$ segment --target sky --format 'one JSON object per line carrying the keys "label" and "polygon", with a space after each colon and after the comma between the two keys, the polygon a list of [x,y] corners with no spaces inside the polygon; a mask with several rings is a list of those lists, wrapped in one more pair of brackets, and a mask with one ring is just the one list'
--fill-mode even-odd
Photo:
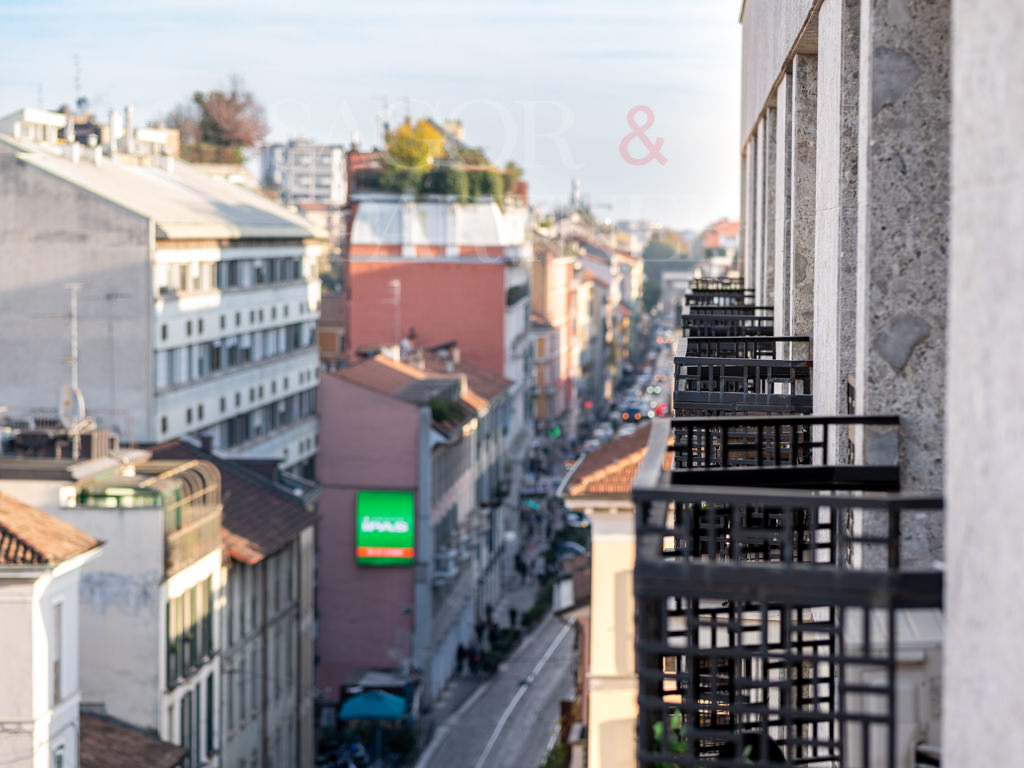
{"label": "sky", "polygon": [[[380,144],[382,115],[394,125],[406,115],[462,119],[467,143],[481,146],[498,165],[511,159],[524,168],[532,202],[546,208],[567,202],[574,177],[598,218],[649,218],[673,227],[698,229],[719,218],[739,216],[740,3],[735,0],[349,0],[322,1],[126,0],[34,0],[30,2],[0,0],[0,116],[25,106],[53,109],[83,95],[104,121],[110,109],[132,104],[139,121],[159,120],[194,92],[224,87],[237,74],[267,110],[271,142],[302,136],[318,141],[348,144],[356,132],[363,148]],[[638,134],[621,146],[633,129],[628,122],[631,111]]]}

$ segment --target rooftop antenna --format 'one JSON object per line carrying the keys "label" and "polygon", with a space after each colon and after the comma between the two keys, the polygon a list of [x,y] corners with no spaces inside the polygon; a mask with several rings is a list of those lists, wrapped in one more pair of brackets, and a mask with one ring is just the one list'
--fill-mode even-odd
{"label": "rooftop antenna", "polygon": [[77,459],[80,454],[80,434],[89,425],[86,415],[84,398],[79,387],[78,368],[78,296],[83,284],[77,283],[69,283],[64,286],[70,291],[70,320],[71,356],[65,360],[70,366],[70,384],[66,381],[62,387],[62,394],[59,405],[59,414],[61,422],[72,436],[72,458]]}
{"label": "rooftop antenna", "polygon": [[77,53],[73,55],[74,75],[74,84],[75,100],[76,106],[82,102],[81,71],[80,57]]}
{"label": "rooftop antenna", "polygon": [[386,136],[388,129],[388,122],[389,104],[386,95],[382,100],[382,109],[377,114],[381,139],[381,146],[386,145]]}

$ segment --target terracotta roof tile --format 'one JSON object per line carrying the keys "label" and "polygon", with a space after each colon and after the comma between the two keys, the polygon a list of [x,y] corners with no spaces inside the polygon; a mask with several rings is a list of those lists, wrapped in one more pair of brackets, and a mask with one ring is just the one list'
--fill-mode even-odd
{"label": "terracotta roof tile", "polygon": [[174,768],[182,763],[188,753],[186,748],[162,741],[155,735],[108,717],[82,712],[80,718],[79,766],[86,768]]}
{"label": "terracotta roof tile", "polygon": [[[466,375],[467,384],[472,393],[482,399],[486,403],[498,396],[512,386],[513,382],[500,376],[465,361],[461,361],[453,366],[453,372]],[[434,352],[424,351],[424,364],[428,372],[444,374],[449,373],[447,369],[448,359]]]}
{"label": "terracotta roof tile", "polygon": [[618,496],[627,495],[632,491],[632,484],[645,452],[650,432],[650,424],[645,424],[628,436],[616,438],[585,455],[574,470],[566,486],[566,491],[569,496],[612,495]]}
{"label": "terracotta roof tile", "polygon": [[70,524],[20,501],[11,496],[0,493],[0,565],[56,564],[68,558],[99,546],[101,542]]}
{"label": "terracotta roof tile", "polygon": [[154,458],[169,459],[200,459],[214,463],[221,473],[223,509],[221,535],[222,543],[232,558],[247,565],[255,564],[283,548],[296,537],[298,533],[315,522],[315,514],[308,511],[302,501],[288,490],[256,471],[237,462],[221,459],[179,439],[152,448]]}
{"label": "terracotta roof tile", "polygon": [[412,382],[428,378],[425,373],[405,364],[394,362],[380,355],[377,355],[336,371],[331,375],[387,395],[394,395]]}

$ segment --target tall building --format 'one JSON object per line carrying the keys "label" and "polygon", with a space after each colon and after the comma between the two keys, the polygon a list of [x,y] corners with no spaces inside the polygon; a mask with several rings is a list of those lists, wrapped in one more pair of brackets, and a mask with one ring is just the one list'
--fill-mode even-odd
{"label": "tall building", "polygon": [[417,343],[427,348],[457,340],[463,360],[512,381],[510,434],[523,434],[530,416],[529,390],[530,320],[529,262],[533,255],[527,223],[528,210],[510,201],[502,208],[494,201],[459,203],[455,197],[434,195],[420,201],[396,193],[355,192],[345,282],[347,302],[346,342],[349,355],[399,343],[402,338],[414,335]]}
{"label": "tall building", "polygon": [[[52,410],[58,402],[81,417],[81,395],[90,415],[128,441],[157,442],[188,434],[208,440],[219,456],[275,458],[285,468],[310,473],[316,446],[315,393],[318,362],[315,328],[319,307],[318,258],[325,246],[322,234],[301,217],[251,191],[212,178],[171,156],[130,154],[122,143],[100,146],[69,145],[56,137],[53,114],[26,109],[1,121],[12,133],[0,136],[0,208],[4,213],[0,252],[0,270],[5,276],[0,316],[5,332],[0,342],[0,389],[6,406]],[[66,359],[77,356],[77,374],[69,374]],[[75,303],[76,322],[69,323],[69,305]],[[61,394],[62,381],[78,389]],[[72,299],[67,285],[80,286]]]}
{"label": "tall building", "polygon": [[[718,308],[745,303],[745,331],[768,317],[753,305],[772,306],[773,334],[731,347],[779,372],[804,365],[810,387],[768,407],[803,408],[793,397],[810,397],[815,415],[658,422],[634,497],[637,501],[637,661],[640,686],[637,755],[639,765],[658,766],[666,758],[683,765],[789,764],[1003,766],[1024,750],[1024,679],[1017,646],[1024,622],[1012,599],[1020,579],[1024,522],[1014,513],[1022,493],[1019,453],[1024,444],[1021,364],[1005,346],[1024,326],[1019,295],[1024,288],[1024,265],[1018,247],[1024,180],[1018,120],[1024,115],[1024,8],[1013,0],[800,1],[746,0],[743,11],[741,284],[698,285]],[[828,492],[816,484],[869,472],[902,494]],[[794,337],[813,342],[813,370],[785,348]],[[677,362],[677,395],[690,368],[723,371],[723,363]],[[775,398],[790,385],[774,378],[758,396]],[[779,489],[803,473],[813,492]],[[694,342],[705,356],[720,341]],[[808,523],[832,525],[832,533],[808,530]],[[659,468],[669,438],[670,469]],[[749,365],[732,357],[725,369]]]}
{"label": "tall building", "polygon": [[299,138],[284,143],[267,146],[262,154],[262,178],[264,187],[279,194],[281,202],[287,206],[293,206],[326,233],[333,249],[340,248],[345,229],[344,211],[348,194],[348,165],[345,147],[338,145],[323,145]]}
{"label": "tall building", "polygon": [[[483,617],[486,604],[497,604],[508,554],[504,545],[505,516],[516,512],[500,506],[502,440],[509,427],[508,380],[459,361],[451,348],[421,369],[377,355],[322,376],[319,407],[324,430],[316,477],[323,486],[318,534],[319,559],[317,687],[326,704],[340,702],[344,686],[356,683],[366,670],[390,670],[404,678],[420,680],[423,702],[433,702],[455,670],[457,646],[471,644],[474,624]],[[360,632],[350,635],[353,617],[360,617]]]}
{"label": "tall building", "polygon": [[322,203],[340,207],[347,203],[347,178],[346,150],[343,146],[316,144],[305,139],[292,139],[286,143],[269,145],[263,150],[262,169],[264,186],[279,192],[282,202],[287,205],[296,205],[300,203]]}

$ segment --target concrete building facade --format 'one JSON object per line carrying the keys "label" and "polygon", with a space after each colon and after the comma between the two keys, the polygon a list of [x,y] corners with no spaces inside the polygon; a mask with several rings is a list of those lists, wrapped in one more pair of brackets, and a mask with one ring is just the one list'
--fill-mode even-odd
{"label": "concrete building facade", "polygon": [[[423,701],[433,701],[455,670],[457,644],[469,645],[475,622],[501,592],[505,519],[493,494],[494,470],[500,459],[501,399],[512,383],[483,371],[464,373],[454,360],[450,370],[420,369],[378,356],[322,376],[319,408],[324,430],[317,477],[323,487],[318,531],[319,567],[317,688],[325,703],[339,703],[346,683],[368,669],[387,670],[420,680]],[[412,508],[402,527],[415,538],[401,561],[376,564],[359,543],[363,500],[377,493],[400,494]],[[353,616],[360,616],[360,633],[349,633]],[[489,379],[492,390],[478,394],[469,384],[480,390]]]}
{"label": "concrete building facade", "polygon": [[[319,307],[318,258],[324,246],[322,234],[301,218],[255,193],[212,178],[171,156],[126,154],[114,148],[60,143],[46,132],[49,122],[39,117],[41,142],[0,134],[0,267],[5,275],[0,321],[8,331],[0,342],[0,353],[8,363],[0,371],[0,390],[8,407],[51,410],[62,400],[82,405],[75,395],[62,395],[62,382],[76,383],[91,414],[127,441],[155,442],[183,435],[207,437],[220,456],[275,458],[285,467],[308,472],[316,449],[315,393],[318,362],[315,328]],[[77,383],[66,369],[72,338],[67,284],[77,284]]]}
{"label": "concrete building facade", "polygon": [[[741,257],[747,285],[775,309],[776,331],[812,335],[814,351],[814,406],[817,413],[895,413],[901,417],[899,456],[887,436],[864,429],[851,435],[855,462],[898,457],[904,491],[946,493],[946,511],[941,523],[907,520],[901,533],[910,566],[943,562],[945,571],[942,673],[923,684],[927,703],[898,738],[898,765],[909,765],[919,751],[941,755],[942,765],[1003,766],[1022,748],[1024,733],[1017,716],[1024,688],[1013,640],[1023,631],[1018,611],[1005,602],[1020,577],[1020,559],[1008,543],[1020,540],[1019,524],[1006,514],[1023,490],[1015,463],[1022,432],[1018,365],[1000,353],[998,342],[1024,325],[1015,291],[1024,284],[1015,235],[1024,188],[1024,159],[1015,125],[1024,110],[1023,10],[1010,0],[908,0],[888,3],[844,0],[746,0],[743,12],[742,195]],[[841,441],[834,457],[842,460],[850,446]]]}

